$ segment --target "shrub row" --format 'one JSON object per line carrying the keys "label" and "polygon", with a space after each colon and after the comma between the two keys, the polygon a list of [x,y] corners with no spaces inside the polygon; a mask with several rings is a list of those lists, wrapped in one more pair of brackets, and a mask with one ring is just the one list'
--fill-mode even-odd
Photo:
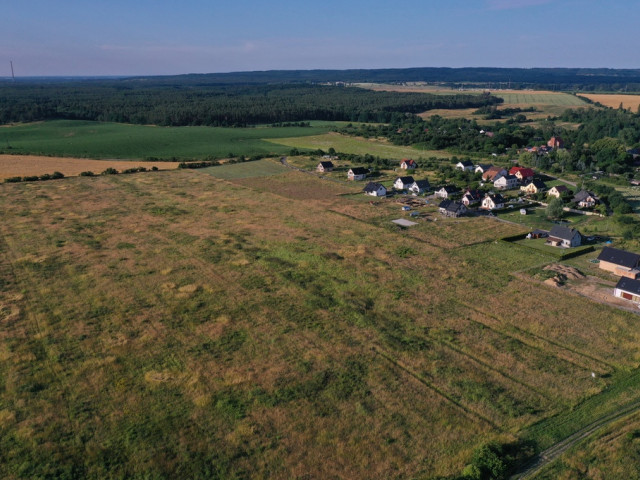
{"label": "shrub row", "polygon": [[43,181],[52,180],[64,178],[64,174],[57,171],[52,174],[45,174],[38,176],[26,176],[22,177],[18,176],[5,179],[5,183],[13,183],[26,182]]}

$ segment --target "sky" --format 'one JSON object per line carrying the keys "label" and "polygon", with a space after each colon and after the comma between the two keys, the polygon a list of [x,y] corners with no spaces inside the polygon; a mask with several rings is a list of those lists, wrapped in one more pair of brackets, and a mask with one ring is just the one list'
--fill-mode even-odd
{"label": "sky", "polygon": [[160,75],[265,70],[434,67],[584,67],[640,68],[638,53],[640,0],[327,0],[311,2],[304,0],[0,0],[0,77],[11,75],[11,61],[17,76],[81,76]]}

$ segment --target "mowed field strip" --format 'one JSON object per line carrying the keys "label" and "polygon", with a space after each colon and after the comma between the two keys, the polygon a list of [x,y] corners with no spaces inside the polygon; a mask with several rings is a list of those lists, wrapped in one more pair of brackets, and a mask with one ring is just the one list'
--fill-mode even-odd
{"label": "mowed field strip", "polygon": [[101,160],[25,155],[0,155],[0,180],[20,176],[37,176],[58,171],[67,176],[76,176],[83,172],[88,171],[99,174],[108,168],[114,168],[119,171],[131,168],[143,167],[149,169],[155,166],[160,170],[174,169],[178,167],[178,162],[155,162],[135,161]]}
{"label": "mowed field strip", "polygon": [[[484,218],[441,219],[433,207],[424,207],[426,219],[407,232],[390,225],[401,214],[395,202],[370,203],[364,195],[349,195],[355,188],[286,169],[270,160],[202,169],[0,185],[0,326],[0,378],[5,379],[0,394],[2,427],[0,477],[28,467],[24,477],[60,476],[81,464],[87,477],[130,477],[142,470],[155,477],[236,476],[344,478],[436,477],[458,475],[477,446],[488,441],[511,442],[527,431],[548,445],[572,425],[640,394],[636,378],[627,374],[639,365],[640,324],[637,317],[510,273],[553,261],[545,252],[526,252],[495,239],[524,231],[521,227]],[[593,408],[582,410],[578,406],[588,397]],[[564,417],[570,411],[582,411],[585,417]]]}

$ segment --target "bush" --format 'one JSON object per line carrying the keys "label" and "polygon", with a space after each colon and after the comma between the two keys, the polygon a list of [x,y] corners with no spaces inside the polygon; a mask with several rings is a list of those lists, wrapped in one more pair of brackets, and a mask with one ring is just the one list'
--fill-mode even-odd
{"label": "bush", "polygon": [[22,181],[22,177],[17,176],[19,177],[10,177],[5,179],[4,182],[7,183],[18,183]]}
{"label": "bush", "polygon": [[40,180],[44,181],[52,179],[52,175],[48,174],[44,174],[39,177]]}
{"label": "bush", "polygon": [[95,176],[95,174],[91,171],[84,171],[80,173],[80,176]]}
{"label": "bush", "polygon": [[58,171],[55,171],[51,176],[52,179],[61,179],[65,177],[64,174]]}
{"label": "bush", "polygon": [[109,167],[100,174],[103,175],[114,175],[118,174],[118,172],[115,168]]}
{"label": "bush", "polygon": [[37,176],[26,176],[24,177],[23,177],[22,181],[28,182],[37,181],[41,178]]}

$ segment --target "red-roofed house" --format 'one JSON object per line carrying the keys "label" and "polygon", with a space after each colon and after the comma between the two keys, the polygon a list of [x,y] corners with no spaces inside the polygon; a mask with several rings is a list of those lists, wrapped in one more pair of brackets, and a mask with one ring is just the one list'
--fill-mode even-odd
{"label": "red-roofed house", "polygon": [[403,159],[400,164],[400,168],[403,169],[414,169],[418,166],[417,165],[415,161],[411,159]]}
{"label": "red-roofed house", "polygon": [[532,179],[534,176],[534,172],[532,169],[523,167],[512,167],[509,171],[509,175],[514,175],[522,182],[528,179]]}

